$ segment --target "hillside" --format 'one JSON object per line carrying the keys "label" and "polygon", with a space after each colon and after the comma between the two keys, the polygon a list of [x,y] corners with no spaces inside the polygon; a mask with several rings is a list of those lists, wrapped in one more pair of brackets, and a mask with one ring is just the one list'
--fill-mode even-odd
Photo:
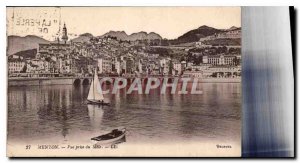
{"label": "hillside", "polygon": [[92,34],[88,33],[83,33],[85,34],[78,35],[80,36],[71,40],[73,42],[86,42],[90,41],[91,38],[94,37]]}
{"label": "hillside", "polygon": [[31,58],[31,59],[35,58],[35,57],[37,53],[37,49],[28,49],[30,50],[26,50],[15,53],[13,54],[24,58]]}
{"label": "hillside", "polygon": [[225,39],[224,38],[220,39],[210,40],[204,41],[204,44],[210,45],[221,46],[240,46],[241,44],[241,39],[237,38],[233,39]]}
{"label": "hillside", "polygon": [[171,40],[170,39],[170,44],[179,44],[186,43],[195,42],[199,41],[199,39],[204,37],[212,35],[216,33],[222,32],[222,30],[217,29],[210,27],[203,25],[205,26],[200,26],[199,28],[192,30],[191,30],[187,32],[181,36],[180,35],[177,39]]}
{"label": "hillside", "polygon": [[39,43],[49,43],[51,42],[37,36],[29,35],[24,37],[16,36],[8,36],[7,39],[7,55],[10,55],[18,52],[21,51],[32,49],[37,49]]}

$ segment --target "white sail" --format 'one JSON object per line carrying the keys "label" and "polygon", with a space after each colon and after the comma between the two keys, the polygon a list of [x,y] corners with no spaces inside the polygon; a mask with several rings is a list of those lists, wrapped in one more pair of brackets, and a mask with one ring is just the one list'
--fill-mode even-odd
{"label": "white sail", "polygon": [[96,71],[95,70],[94,79],[92,81],[89,91],[88,98],[86,99],[91,100],[104,100],[103,93],[102,95],[102,90],[100,84]]}

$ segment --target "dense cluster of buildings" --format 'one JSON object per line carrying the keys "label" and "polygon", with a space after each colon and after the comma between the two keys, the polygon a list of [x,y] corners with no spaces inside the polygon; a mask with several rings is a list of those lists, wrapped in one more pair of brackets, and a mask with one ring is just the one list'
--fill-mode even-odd
{"label": "dense cluster of buildings", "polygon": [[[216,77],[220,78],[227,77],[240,77],[240,65],[241,55],[230,55],[226,54],[210,55],[204,55],[200,64],[194,65],[193,63],[168,57],[163,57],[158,54],[148,53],[143,48],[136,48],[134,45],[127,41],[118,40],[110,37],[98,38],[92,38],[86,42],[78,42],[68,41],[67,30],[65,25],[64,25],[62,37],[55,42],[44,44],[39,44],[35,58],[26,58],[22,56],[14,55],[10,55],[8,58],[8,72],[10,77],[49,77],[72,76],[83,76],[92,75],[94,70],[96,69],[99,75],[107,76],[122,76],[161,75],[183,76],[205,78]],[[235,37],[236,33],[230,33],[230,30],[228,34],[231,37]],[[215,37],[228,37],[221,35],[219,36],[212,36]]]}
{"label": "dense cluster of buildings", "polygon": [[208,36],[200,39],[199,42],[208,41],[206,40],[222,39],[232,39],[241,38],[241,28],[236,28],[228,30],[227,30],[223,32],[217,33],[213,35]]}
{"label": "dense cluster of buildings", "polygon": [[[212,45],[211,41],[218,40],[219,40],[218,42],[222,44],[222,40],[230,39],[234,40],[235,39],[241,39],[241,28],[236,28],[228,30],[227,30],[223,32],[217,33],[206,37],[200,38],[201,39],[197,42],[196,43],[196,47],[207,46],[212,46]],[[226,45],[229,46],[231,45]]]}

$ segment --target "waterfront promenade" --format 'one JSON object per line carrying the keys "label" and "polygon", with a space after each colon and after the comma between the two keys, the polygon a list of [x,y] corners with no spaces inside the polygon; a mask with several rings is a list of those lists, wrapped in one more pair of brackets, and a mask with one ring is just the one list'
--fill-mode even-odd
{"label": "waterfront promenade", "polygon": [[[9,78],[8,79],[8,86],[20,86],[41,85],[88,85],[92,82],[92,77],[40,77],[33,78],[15,77],[11,77]],[[201,83],[237,83],[241,82],[241,78],[198,78],[198,82]],[[145,84],[148,80],[148,78],[156,78],[160,80],[160,81],[167,80],[168,80],[168,84],[169,83],[173,82],[175,78],[179,77],[167,77],[162,76],[160,77],[141,77],[141,82]],[[111,78],[113,82],[118,78],[124,78],[129,82],[133,82],[135,78],[136,77],[105,77],[107,78]],[[99,77],[99,79],[105,78],[103,77]],[[180,78],[179,78],[179,82],[181,81]]]}

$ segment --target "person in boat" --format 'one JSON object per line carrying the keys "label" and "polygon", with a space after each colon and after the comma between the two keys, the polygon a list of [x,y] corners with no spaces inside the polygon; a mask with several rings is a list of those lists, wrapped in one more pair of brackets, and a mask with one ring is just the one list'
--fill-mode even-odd
{"label": "person in boat", "polygon": [[114,137],[120,136],[123,132],[117,129],[115,129],[113,130],[112,131],[110,134],[109,132],[109,136]]}

